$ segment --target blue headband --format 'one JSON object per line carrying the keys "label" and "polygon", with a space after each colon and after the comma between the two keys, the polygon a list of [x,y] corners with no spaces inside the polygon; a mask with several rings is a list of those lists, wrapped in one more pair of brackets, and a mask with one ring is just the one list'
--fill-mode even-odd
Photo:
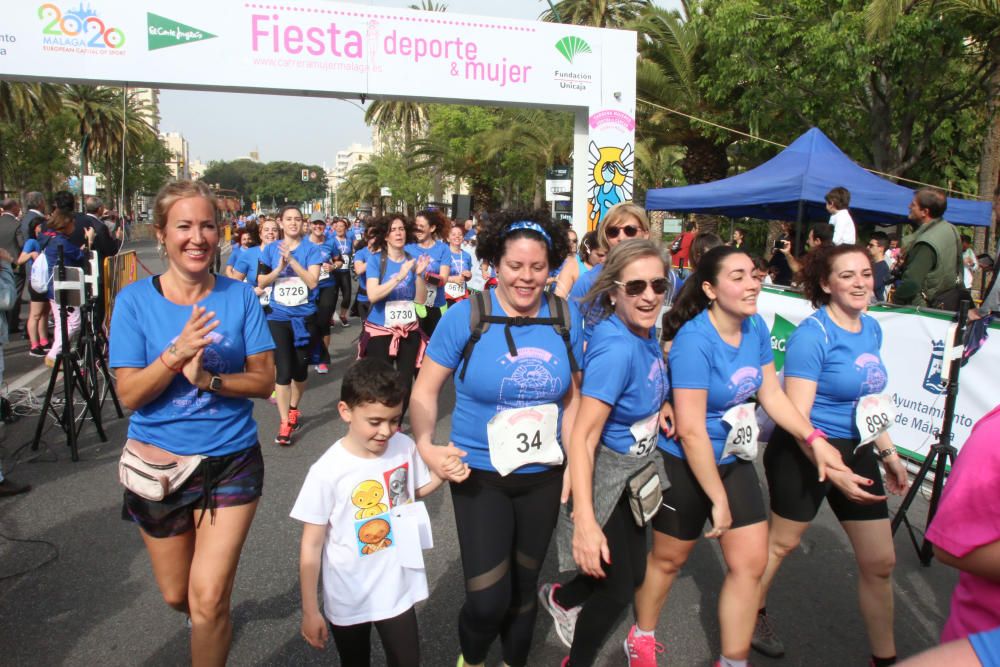
{"label": "blue headband", "polygon": [[542,226],[534,222],[528,221],[518,221],[507,226],[502,233],[501,237],[506,237],[511,233],[518,230],[531,230],[541,235],[550,249],[552,248],[552,241],[550,235],[546,232]]}

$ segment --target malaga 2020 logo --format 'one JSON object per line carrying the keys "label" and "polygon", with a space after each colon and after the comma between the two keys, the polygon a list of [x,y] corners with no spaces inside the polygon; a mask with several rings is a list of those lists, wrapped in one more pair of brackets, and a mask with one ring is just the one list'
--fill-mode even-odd
{"label": "malaga 2020 logo", "polygon": [[44,24],[42,29],[43,45],[46,50],[63,50],[82,51],[111,49],[118,51],[123,48],[126,40],[124,31],[114,26],[107,25],[89,4],[85,8],[82,2],[77,8],[65,11],[55,4],[47,3],[40,5],[38,9],[38,17]]}

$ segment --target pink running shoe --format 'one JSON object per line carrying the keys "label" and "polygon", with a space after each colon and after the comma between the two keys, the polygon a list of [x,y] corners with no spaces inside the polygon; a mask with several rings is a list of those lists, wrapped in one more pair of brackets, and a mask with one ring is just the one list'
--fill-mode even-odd
{"label": "pink running shoe", "polygon": [[624,643],[624,650],[626,654],[629,667],[657,667],[657,655],[664,652],[663,644],[656,642],[653,635],[636,636],[637,627],[633,624]]}

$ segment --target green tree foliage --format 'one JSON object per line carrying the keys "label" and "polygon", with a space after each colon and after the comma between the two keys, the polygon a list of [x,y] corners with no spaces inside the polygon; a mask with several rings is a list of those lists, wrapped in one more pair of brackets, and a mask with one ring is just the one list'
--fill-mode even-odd
{"label": "green tree foliage", "polygon": [[[323,200],[326,196],[326,175],[322,167],[298,162],[280,161],[260,163],[245,158],[233,161],[214,161],[209,164],[201,180],[213,186],[217,185],[223,189],[236,191],[244,201],[247,211],[251,202],[259,200],[268,207],[272,201],[279,207],[287,203],[299,204],[315,200]],[[316,178],[302,181],[301,174],[304,169],[316,174]]]}

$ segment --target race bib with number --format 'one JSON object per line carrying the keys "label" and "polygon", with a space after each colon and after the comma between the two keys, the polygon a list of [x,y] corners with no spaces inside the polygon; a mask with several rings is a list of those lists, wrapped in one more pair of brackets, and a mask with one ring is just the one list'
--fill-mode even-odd
{"label": "race bib with number", "polygon": [[343,264],[342,269],[349,269],[351,260],[350,256],[347,254],[341,254],[341,260]]}
{"label": "race bib with number", "polygon": [[556,436],[559,412],[558,406],[550,403],[537,406],[504,410],[493,417],[487,424],[487,432],[491,464],[503,477],[519,468],[528,464],[559,465],[564,461],[564,455]]}
{"label": "race bib with number", "polygon": [[466,293],[466,287],[464,283],[459,283],[449,282],[445,284],[445,292],[446,296],[452,299],[458,299],[464,297]]}
{"label": "race bib with number", "polygon": [[425,307],[433,307],[436,299],[437,291],[437,286],[427,285],[426,288],[426,298],[424,302]]}
{"label": "race bib with number", "polygon": [[270,291],[264,291],[259,297],[259,303],[263,306],[269,306],[270,302]]}
{"label": "race bib with number", "polygon": [[413,301],[399,300],[387,302],[385,310],[385,326],[389,327],[406,325],[417,321],[417,317],[415,307]]}
{"label": "race bib with number", "polygon": [[858,448],[873,441],[890,427],[895,418],[895,410],[891,396],[887,394],[870,394],[860,398],[857,404],[855,416],[855,423],[861,438]]}
{"label": "race bib with number", "polygon": [[745,403],[731,408],[722,416],[723,422],[729,424],[731,428],[727,436],[722,455],[723,459],[730,455],[734,455],[742,459],[751,461],[756,458],[758,450],[758,439],[760,428],[756,418],[755,404]]}
{"label": "race bib with number", "polygon": [[291,276],[278,278],[275,282],[272,291],[272,299],[277,303],[286,307],[294,307],[303,305],[308,302],[308,289],[303,280],[297,276]]}
{"label": "race bib with number", "polygon": [[327,280],[330,276],[330,271],[324,268],[322,264],[321,265],[319,276],[319,281]]}
{"label": "race bib with number", "polygon": [[645,456],[656,446],[658,435],[659,413],[654,413],[648,417],[635,423],[630,427],[630,431],[635,440],[634,444],[630,448],[628,454],[632,456],[641,457]]}

